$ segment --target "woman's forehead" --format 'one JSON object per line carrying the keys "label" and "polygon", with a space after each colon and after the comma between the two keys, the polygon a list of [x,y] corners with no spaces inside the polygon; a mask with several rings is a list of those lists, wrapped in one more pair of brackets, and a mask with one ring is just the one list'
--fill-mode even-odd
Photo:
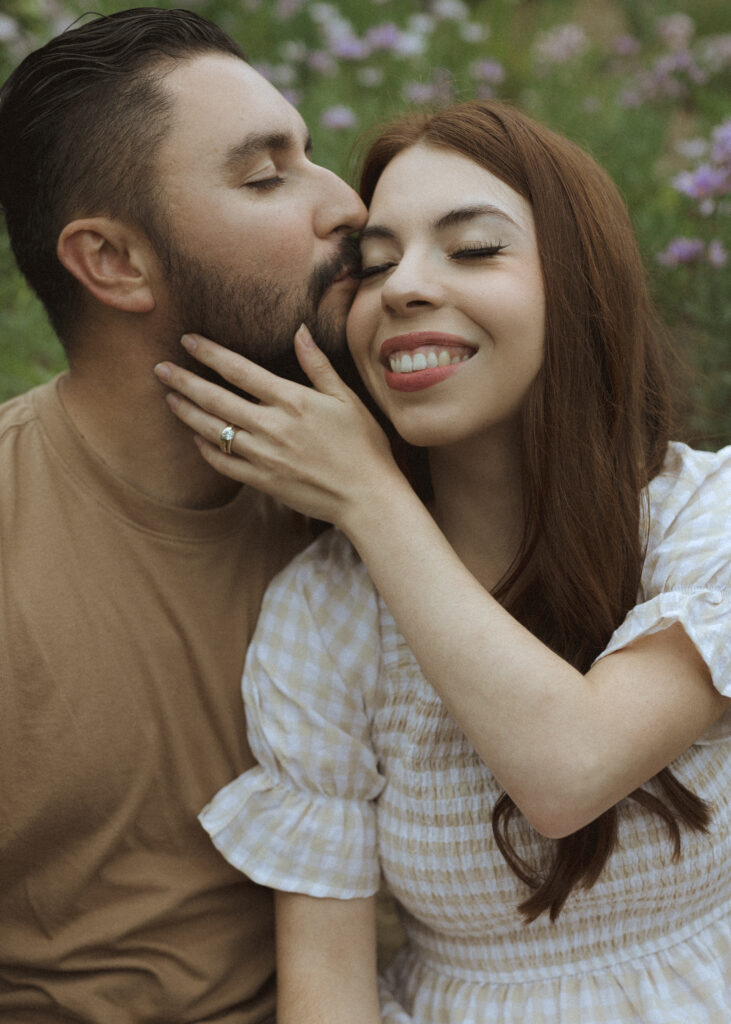
{"label": "woman's forehead", "polygon": [[368,227],[414,218],[435,223],[449,219],[451,212],[465,209],[482,210],[485,215],[514,222],[521,230],[533,229],[533,216],[530,204],[505,182],[470,158],[451,149],[419,143],[398,153],[385,167],[375,188],[369,209]]}

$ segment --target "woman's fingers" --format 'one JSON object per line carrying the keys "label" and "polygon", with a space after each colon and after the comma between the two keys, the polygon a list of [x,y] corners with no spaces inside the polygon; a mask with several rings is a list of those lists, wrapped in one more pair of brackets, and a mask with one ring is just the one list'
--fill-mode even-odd
{"label": "woman's fingers", "polygon": [[213,370],[236,387],[266,404],[273,404],[284,399],[289,389],[302,386],[281,378],[241,355],[199,335],[188,334],[182,337],[181,343],[185,349],[199,361]]}
{"label": "woman's fingers", "polygon": [[[266,404],[273,404],[286,398],[291,391],[302,386],[279,377],[243,356],[198,335],[189,334],[182,337],[181,343],[191,355],[237,387]],[[347,388],[324,354],[315,343],[306,325],[302,324],[294,336],[295,350],[301,366],[316,389],[322,393],[337,396],[347,392]]]}
{"label": "woman's fingers", "polygon": [[233,421],[209,414],[193,403],[172,391],[166,397],[168,404],[177,417],[199,437],[224,450],[224,439],[222,435],[223,429],[228,426],[233,426],[235,433],[233,440],[229,440],[226,450],[229,454],[235,454],[241,450],[241,439],[250,436],[246,430]]}
{"label": "woman's fingers", "polygon": [[[188,407],[192,403],[203,413],[245,429],[249,429],[253,422],[258,406],[221,386],[205,380],[193,373],[175,364],[165,362],[157,365],[153,370],[160,381],[188,401],[177,408],[172,401],[170,403],[176,414],[194,429],[198,430],[197,424],[191,423],[187,417],[192,417],[192,410]],[[209,432],[198,431],[209,437]]]}
{"label": "woman's fingers", "polygon": [[299,364],[317,391],[334,397],[338,397],[350,391],[332,366],[326,355],[315,343],[309,330],[306,325],[302,324],[294,336],[295,350]]}

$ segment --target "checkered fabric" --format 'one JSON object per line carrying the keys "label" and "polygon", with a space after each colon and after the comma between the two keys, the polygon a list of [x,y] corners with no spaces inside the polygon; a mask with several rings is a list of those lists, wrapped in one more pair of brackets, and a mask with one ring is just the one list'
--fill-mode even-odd
{"label": "checkered fabric", "polygon": [[[227,860],[262,884],[318,896],[349,898],[375,894],[381,871],[399,903],[408,940],[381,980],[382,1019],[389,1024],[723,1024],[731,1022],[731,848],[729,784],[731,725],[728,716],[672,764],[675,775],[715,806],[709,833],[683,832],[683,857],[676,863],[664,823],[629,800],[620,807],[620,844],[595,887],[573,893],[555,924],[543,917],[526,926],[515,909],[526,893],[495,847],[489,819],[500,788],[425,679],[349,542],[334,530],[324,535],[272,583],[247,662],[244,683],[251,746],[260,764],[219,792],[200,819]],[[709,665],[716,687],[731,696],[731,447],[715,455],[673,445],[664,470],[649,488],[648,547],[638,604],[613,636],[606,653],[679,620]],[[545,864],[551,845],[517,817],[513,845],[531,864]]]}

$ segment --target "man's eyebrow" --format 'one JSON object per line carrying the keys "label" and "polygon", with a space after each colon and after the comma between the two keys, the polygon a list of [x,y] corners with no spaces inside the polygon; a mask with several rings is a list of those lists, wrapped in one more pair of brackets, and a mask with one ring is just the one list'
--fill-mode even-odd
{"label": "man's eyebrow", "polygon": [[[515,227],[519,226],[513,218],[502,209],[491,204],[473,204],[468,206],[452,209],[434,221],[433,227],[437,232],[460,224],[465,223],[482,216],[488,216],[504,220]],[[359,234],[360,241],[370,238],[376,238],[390,241],[396,239],[396,232],[386,226],[375,224],[366,226]]]}
{"label": "man's eyebrow", "polygon": [[[283,152],[296,146],[301,141],[290,132],[264,132],[250,134],[241,142],[229,149],[225,158],[225,164],[227,168],[235,168],[266,152]],[[312,146],[311,136],[308,134],[304,136],[304,149],[306,153],[310,153]]]}

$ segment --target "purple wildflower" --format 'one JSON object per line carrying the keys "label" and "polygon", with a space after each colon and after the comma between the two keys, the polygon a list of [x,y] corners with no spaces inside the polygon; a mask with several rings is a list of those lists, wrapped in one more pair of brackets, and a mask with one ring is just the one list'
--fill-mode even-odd
{"label": "purple wildflower", "polygon": [[621,107],[625,109],[637,109],[643,105],[645,97],[642,89],[636,86],[634,87],[625,89],[621,91],[618,97],[618,102]]}
{"label": "purple wildflower", "polygon": [[446,103],[453,102],[455,95],[455,89],[452,77],[448,70],[441,68],[437,69],[431,82],[412,82],[404,85],[402,93],[407,101],[418,104],[437,103]]}
{"label": "purple wildflower", "polygon": [[434,102],[437,98],[436,93],[436,89],[432,83],[416,82],[404,83],[402,91],[404,98],[409,102],[417,104],[426,104]]}
{"label": "purple wildflower", "polygon": [[705,84],[708,77],[706,72],[698,66],[692,53],[686,49],[678,49],[672,53],[660,57],[654,66],[655,73],[661,76],[680,74],[686,75],[688,79],[696,84]]}
{"label": "purple wildflower", "polygon": [[562,65],[581,55],[588,48],[589,40],[584,31],[580,26],[573,24],[565,24],[543,33],[539,33],[535,40],[533,48],[535,57],[539,66],[545,68],[555,65]]}
{"label": "purple wildflower", "polygon": [[434,32],[436,25],[436,20],[432,15],[421,13],[411,15],[408,20],[407,25],[407,30],[412,33],[422,36],[429,36]]}
{"label": "purple wildflower", "polygon": [[330,41],[330,49],[332,54],[336,57],[345,60],[351,60],[355,61],[364,59],[370,56],[371,49],[365,40],[360,39],[353,35],[345,35],[337,36]]}
{"label": "purple wildflower", "polygon": [[331,54],[321,50],[313,50],[308,54],[306,62],[309,69],[314,72],[328,77],[332,77],[337,73],[338,67],[337,61]]}
{"label": "purple wildflower", "polygon": [[731,117],[713,129],[711,138],[712,142],[711,154],[712,160],[717,164],[731,166]]}
{"label": "purple wildflower", "polygon": [[304,6],[305,0],[277,0],[275,11],[275,18],[279,21],[285,21],[289,20],[297,14]]}
{"label": "purple wildflower", "polygon": [[615,54],[621,57],[630,57],[637,56],[641,50],[641,43],[637,38],[628,34],[615,37],[612,41],[612,49]]}
{"label": "purple wildflower", "polygon": [[698,160],[703,158],[708,152],[708,144],[706,140],[702,138],[694,138],[690,139],[681,139],[676,142],[674,148],[677,154],[690,160]]}
{"label": "purple wildflower", "polygon": [[474,44],[483,42],[489,37],[490,31],[488,26],[484,26],[475,22],[462,22],[459,26],[458,31],[461,38],[466,42]]}
{"label": "purple wildflower", "polygon": [[357,125],[357,117],[352,108],[342,105],[336,105],[323,111],[320,117],[320,122],[323,127],[333,130],[344,130],[352,128]]}
{"label": "purple wildflower", "polygon": [[693,170],[681,172],[670,182],[676,190],[695,200],[701,200],[727,193],[729,189],[729,173],[726,168],[716,167],[709,164],[703,164]]}
{"label": "purple wildflower", "polygon": [[683,13],[674,13],[657,19],[656,30],[659,37],[669,49],[676,50],[682,49],[688,46],[695,32],[695,23],[691,17]]}
{"label": "purple wildflower", "polygon": [[713,36],[709,36],[699,40],[696,49],[700,63],[711,73],[721,73],[731,67],[731,34],[719,34]]}
{"label": "purple wildflower", "polygon": [[473,78],[483,83],[498,84],[504,81],[505,77],[505,70],[502,64],[496,60],[492,59],[484,59],[473,63],[470,67],[470,72]]}
{"label": "purple wildflower", "polygon": [[399,43],[402,34],[400,29],[393,23],[382,23],[371,28],[366,35],[366,40],[373,51],[383,50],[387,51],[396,49]]}
{"label": "purple wildflower", "polygon": [[286,62],[299,63],[307,59],[308,51],[307,45],[303,41],[297,40],[289,40],[281,45],[279,52],[282,59]]}
{"label": "purple wildflower", "polygon": [[702,239],[682,237],[677,237],[671,241],[665,250],[656,256],[658,263],[669,268],[674,268],[682,264],[687,264],[696,262],[704,256],[706,248]]}
{"label": "purple wildflower", "polygon": [[331,23],[341,18],[336,8],[330,3],[321,2],[311,4],[309,11],[310,17],[317,23],[322,25]]}
{"label": "purple wildflower", "polygon": [[709,244],[707,250],[707,260],[709,264],[716,268],[721,268],[725,266],[728,260],[728,254],[724,247],[719,239],[713,239]]}
{"label": "purple wildflower", "polygon": [[459,0],[435,0],[432,4],[431,10],[433,14],[437,19],[444,20],[463,21],[468,19],[470,12],[467,4]]}

